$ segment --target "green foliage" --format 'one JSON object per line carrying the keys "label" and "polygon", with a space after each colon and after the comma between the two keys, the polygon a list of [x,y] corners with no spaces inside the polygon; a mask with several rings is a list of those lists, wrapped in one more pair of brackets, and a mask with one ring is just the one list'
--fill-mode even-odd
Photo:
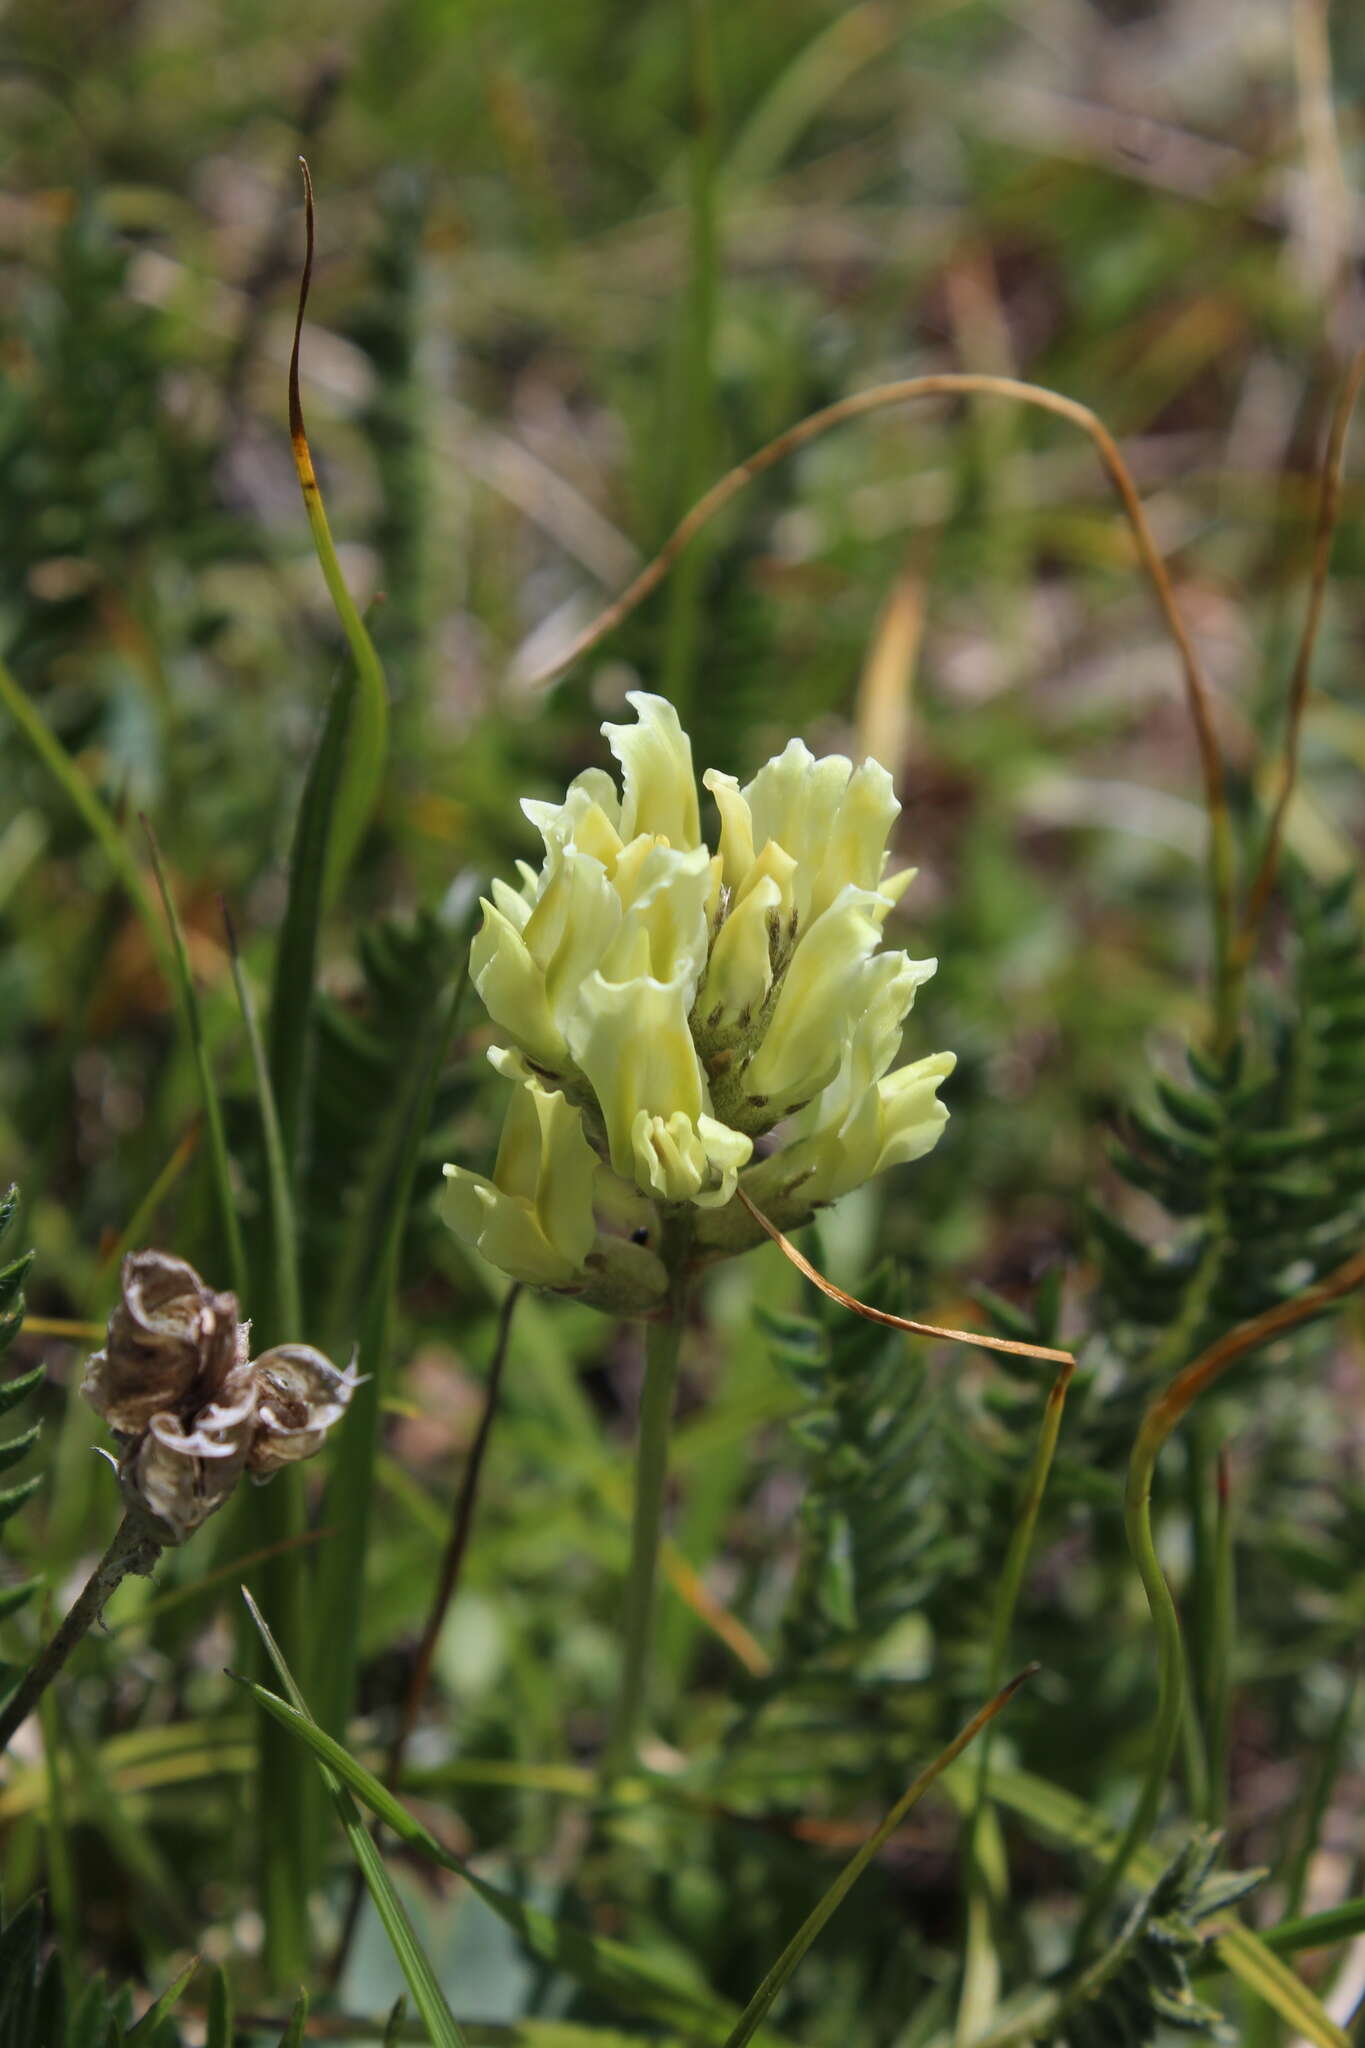
{"label": "green foliage", "polygon": [[[818,1319],[760,1309],[757,1316],[774,1358],[797,1388],[805,1403],[791,1425],[806,1467],[799,1561],[782,1626],[779,1671],[793,1678],[798,1672],[864,1657],[945,1578],[960,1573],[974,1549],[954,1522],[951,1505],[957,1463],[944,1426],[944,1398],[919,1359],[907,1358],[904,1338],[838,1309]],[[899,1292],[885,1268],[867,1282],[868,1297],[895,1313]]]}
{"label": "green foliage", "polygon": [[1197,1996],[1190,1976],[1214,1930],[1209,1924],[1256,1889],[1267,1874],[1261,1870],[1216,1874],[1213,1868],[1222,1842],[1217,1833],[1196,1832],[1132,1909],[1112,1945],[1065,2000],[1059,2028],[1045,2036],[1070,2048],[1146,2048],[1168,2028],[1199,2038],[1230,2043],[1236,2039],[1219,2010]]}
{"label": "green foliage", "polygon": [[1215,1335],[1296,1295],[1350,1254],[1365,1227],[1365,957],[1349,881],[1317,894],[1302,883],[1294,893],[1295,943],[1291,978],[1279,995],[1268,997],[1264,1028],[1221,1059],[1190,1049],[1182,1081],[1157,1078],[1153,1105],[1129,1112],[1127,1136],[1110,1147],[1111,1162],[1128,1185],[1159,1204],[1166,1218],[1164,1233],[1151,1243],[1102,1204],[1092,1205],[1092,1220],[1103,1293],[1098,1317],[1109,1341],[1136,1370],[1130,1394],[1192,1359]]}

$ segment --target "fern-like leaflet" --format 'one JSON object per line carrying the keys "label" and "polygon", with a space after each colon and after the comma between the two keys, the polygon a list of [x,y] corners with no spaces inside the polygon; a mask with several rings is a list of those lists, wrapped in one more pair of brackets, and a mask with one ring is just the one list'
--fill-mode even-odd
{"label": "fern-like leaflet", "polygon": [[1150,1243],[1100,1203],[1091,1212],[1105,1312],[1098,1317],[1141,1395],[1224,1331],[1301,1292],[1346,1257],[1365,1231],[1365,962],[1348,881],[1316,897],[1301,883],[1294,891],[1296,938],[1293,972],[1262,1026],[1221,1059],[1190,1048],[1182,1081],[1157,1076],[1152,1104],[1129,1112],[1127,1134],[1110,1148],[1112,1161],[1123,1180],[1161,1205],[1165,1229]]}
{"label": "fern-like leaflet", "polygon": [[1064,1999],[1059,2023],[1036,2038],[1068,2048],[1147,2048],[1168,2029],[1208,2040],[1230,2043],[1236,2039],[1220,2011],[1197,1996],[1190,1974],[1214,1929],[1208,1924],[1254,1890],[1268,1874],[1263,1870],[1215,1874],[1214,1867],[1222,1839],[1217,1832],[1195,1830],[1157,1881],[1126,1916],[1113,1944]]}

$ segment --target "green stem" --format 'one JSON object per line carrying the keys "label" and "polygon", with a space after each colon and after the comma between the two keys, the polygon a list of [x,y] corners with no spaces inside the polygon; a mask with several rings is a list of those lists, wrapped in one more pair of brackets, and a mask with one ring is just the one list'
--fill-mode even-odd
{"label": "green stem", "polygon": [[[277,1988],[288,1988],[306,1972],[309,1954],[308,1902],[321,1869],[323,1808],[313,1775],[300,1774],[277,1725],[263,1715],[259,1720],[259,1844],[267,1964]],[[220,897],[230,961],[256,1087],[266,1163],[270,1258],[262,1326],[269,1342],[299,1342],[303,1337],[298,1271],[298,1243],[293,1194],[264,1046],[231,915]],[[309,1646],[310,1559],[302,1543],[308,1527],[303,1474],[295,1467],[277,1474],[256,1508],[255,1525],[270,1555],[261,1572],[261,1605],[290,1657],[302,1664]]]}
{"label": "green stem", "polygon": [[247,1271],[240,1225],[234,1199],[231,1167],[219,1096],[203,1026],[203,1022],[181,921],[167,880],[156,836],[147,817],[142,822],[171,940],[181,1009],[196,1069],[207,1135],[213,1185],[231,1286],[241,1304],[247,1297]]}
{"label": "green stem", "polygon": [[[1002,1684],[1014,1616],[1058,1438],[1067,1389],[1075,1369],[1070,1362],[1060,1369],[1051,1389],[1000,1578],[993,1617],[987,1690],[994,1695]],[[968,2041],[989,2019],[995,1986],[989,1966],[990,1925],[978,1843],[986,1809],[992,1727],[986,1726],[978,1750],[975,1786],[964,1846],[964,1867],[968,1909],[963,1981],[955,2035],[957,2043]]]}
{"label": "green stem", "polygon": [[1207,1750],[1208,1756],[1206,1818],[1210,1826],[1222,1826],[1226,1815],[1228,1762],[1231,1719],[1232,1666],[1236,1624],[1236,1586],[1233,1526],[1226,1451],[1220,1448],[1216,1468],[1216,1506],[1213,1537],[1212,1593],[1210,1616],[1211,1649],[1207,1687]]}
{"label": "green stem", "polygon": [[1152,1829],[1179,1736],[1184,1698],[1184,1659],[1178,1613],[1156,1552],[1151,1523],[1151,1491],[1157,1455],[1170,1426],[1159,1409],[1149,1413],[1140,1430],[1129,1467],[1125,1515],[1129,1546],[1141,1579],[1155,1631],[1158,1660],[1158,1701],[1151,1755],[1142,1790],[1125,1832],[1090,1898],[1077,1933],[1076,1953],[1083,1953],[1114,1898],[1133,1855]]}
{"label": "green stem", "polygon": [[124,1516],[108,1548],[60,1626],[20,1682],[0,1716],[0,1754],[4,1750],[23,1721],[28,1718],[77,1645],[99,1619],[110,1597],[127,1574],[151,1575],[162,1548],[145,1517],[131,1511]]}
{"label": "green stem", "polygon": [[623,1612],[623,1667],[615,1714],[603,1761],[603,1781],[608,1784],[633,1765],[647,1697],[658,1559],[665,1502],[668,1451],[685,1309],[684,1266],[690,1219],[676,1229],[669,1262],[674,1281],[668,1317],[647,1326],[630,1557]]}

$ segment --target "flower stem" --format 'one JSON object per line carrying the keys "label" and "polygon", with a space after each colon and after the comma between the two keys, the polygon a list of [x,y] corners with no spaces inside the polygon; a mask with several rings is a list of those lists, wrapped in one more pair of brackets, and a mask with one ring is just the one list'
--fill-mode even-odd
{"label": "flower stem", "polygon": [[4,1750],[83,1637],[99,1619],[108,1600],[127,1574],[151,1575],[162,1549],[142,1515],[125,1514],[108,1548],[59,1627],[21,1681],[0,1716],[0,1753]]}
{"label": "flower stem", "polygon": [[685,1310],[684,1267],[691,1219],[672,1233],[673,1241],[666,1246],[673,1282],[668,1317],[647,1326],[629,1569],[625,1590],[623,1667],[615,1714],[603,1761],[603,1780],[606,1785],[632,1766],[647,1697],[658,1559],[665,1501],[668,1450]]}

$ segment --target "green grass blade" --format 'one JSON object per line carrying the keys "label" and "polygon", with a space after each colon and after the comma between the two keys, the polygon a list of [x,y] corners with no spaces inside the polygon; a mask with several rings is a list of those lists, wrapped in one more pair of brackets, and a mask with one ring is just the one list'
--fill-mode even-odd
{"label": "green grass blade", "polygon": [[335,794],[334,824],[326,860],[326,894],[336,894],[369,822],[382,786],[388,746],[389,709],[386,681],[374,644],[344,581],[310,451],[301,404],[299,371],[302,330],[310,284],[314,249],[314,205],[311,178],[305,161],[306,247],[289,372],[289,406],[291,441],[316,555],[355,664],[356,692],[344,762]]}
{"label": "green grass blade", "polygon": [[233,2048],[234,2024],[230,1983],[225,1969],[221,1964],[215,1969],[210,1985],[207,2010],[205,2048]]}
{"label": "green grass blade", "polygon": [[186,1964],[178,1975],[125,2037],[129,2048],[151,2041],[162,2021],[170,2015],[200,1965],[200,1958],[195,1956]]}
{"label": "green grass blade", "polygon": [[1359,1898],[1311,1915],[1285,1920],[1260,1936],[1262,1945],[1275,1954],[1293,1953],[1353,1938],[1365,1931],[1365,1898]]}
{"label": "green grass blade", "polygon": [[[308,1901],[320,1866],[320,1819],[310,1780],[298,1772],[275,1726],[264,1718],[260,1724],[260,1853],[268,1954],[274,1981],[280,1987],[305,1975],[308,1951]],[[270,1234],[270,1285],[255,1337],[255,1344],[302,1340],[294,1203],[263,1043],[233,924],[224,904],[223,913],[233,974],[250,1054],[266,1156]],[[308,1641],[308,1559],[301,1546],[306,1520],[302,1472],[286,1466],[259,1495],[254,1519],[266,1547],[274,1551],[262,1574],[262,1603],[292,1656],[303,1659]]]}
{"label": "green grass blade", "polygon": [[324,908],[327,862],[355,695],[354,677],[348,669],[338,676],[331,692],[324,724],[308,773],[298,811],[291,851],[287,900],[276,949],[269,1017],[269,1062],[285,1156],[294,1182],[297,1186],[309,1115],[309,1068],[319,932]]}
{"label": "green grass blade", "polygon": [[157,840],[146,816],[141,819],[171,940],[174,967],[173,984],[176,989],[195,1064],[208,1141],[209,1157],[230,1285],[240,1302],[244,1301],[247,1285],[245,1257],[232,1186],[231,1170],[218,1090],[207,1051],[198,994],[192,976],[183,929],[166,877]]}
{"label": "green grass blade", "polygon": [[1008,1702],[1020,1685],[1038,1668],[1032,1665],[1011,1681],[973,1717],[946,1748],[914,1780],[868,1840],[863,1843],[831,1885],[759,1985],[724,2044],[726,2048],[743,2048],[752,2040],[781,1991],[838,1908],[919,1799]]}
{"label": "green grass blade", "polygon": [[298,1270],[298,1242],[294,1200],[271,1078],[251,990],[245,974],[234,924],[225,904],[221,905],[234,983],[247,1040],[256,1091],[266,1159],[271,1247],[271,1289],[269,1313],[257,1317],[264,1325],[267,1343],[302,1341]]}
{"label": "green grass blade", "polygon": [[[375,1907],[435,2048],[465,2048],[464,2038],[448,2006],[431,1965],[416,1936],[358,1806],[342,1778],[315,1749],[322,1775]],[[270,1658],[294,1702],[298,1717],[308,1723],[308,1711],[283,1655],[258,1607],[244,1590],[244,1598]],[[271,1699],[262,1687],[251,1687],[263,1706]]]}
{"label": "green grass blade", "polygon": [[[998,1582],[992,1619],[987,1685],[998,1688],[1004,1676],[1011,1630],[1037,1521],[1058,1440],[1065,1400],[1075,1367],[1069,1363],[1060,1368],[1048,1396],[1040,1429]],[[987,1801],[987,1783],[993,1730],[987,1727],[977,1755],[977,1789],[966,1832],[963,1855],[967,1901],[967,1922],[962,1989],[957,2022],[957,2038],[965,2042],[989,2022],[998,1991],[999,1965],[990,1935],[989,1897],[979,1855]]]}
{"label": "green grass blade", "polygon": [[395,1123],[390,1157],[377,1182],[368,1220],[367,1242],[375,1248],[360,1315],[358,1361],[362,1379],[338,1433],[321,1518],[337,1530],[320,1560],[315,1597],[316,1641],[326,1649],[310,1679],[320,1723],[334,1732],[343,1731],[353,1701],[358,1660],[361,1603],[357,1590],[364,1585],[380,1435],[381,1402],[387,1390],[389,1335],[394,1289],[420,1149],[428,1129],[439,1076],[467,982],[467,953],[444,1013],[435,1020],[425,1058],[415,1064],[406,1102]]}
{"label": "green grass blade", "polygon": [[309,2000],[307,1992],[301,1990],[285,2031],[280,2040],[279,2048],[302,2048],[305,2040],[305,2029],[309,2011]]}
{"label": "green grass blade", "polygon": [[[172,1151],[167,1161],[129,1217],[120,1236],[101,1257],[97,1277],[99,1284],[118,1270],[125,1255],[130,1249],[148,1242],[156,1216],[193,1157],[199,1143],[200,1129],[196,1119],[185,1132]],[[238,1221],[233,1209],[234,1224]]]}
{"label": "green grass blade", "polygon": [[13,717],[33,749],[81,817],[141,917],[154,952],[169,983],[176,981],[175,966],[153,900],[116,820],[33,705],[4,662],[0,660],[0,701]]}

